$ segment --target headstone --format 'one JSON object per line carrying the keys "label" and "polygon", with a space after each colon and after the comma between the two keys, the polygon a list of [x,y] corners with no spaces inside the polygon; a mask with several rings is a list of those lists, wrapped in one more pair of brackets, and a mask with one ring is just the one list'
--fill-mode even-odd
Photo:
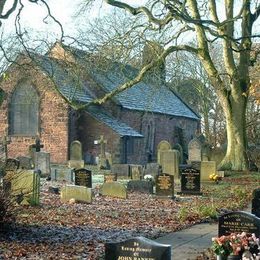
{"label": "headstone", "polygon": [[73,141],[70,146],[70,160],[82,160],[82,146],[81,142],[76,140],[77,141]]}
{"label": "headstone", "polygon": [[260,237],[260,218],[259,218],[252,214],[246,212],[240,211],[235,211],[237,212],[233,212],[222,215],[219,219],[218,228],[218,235],[220,236],[224,235],[228,235],[232,233],[239,233],[243,232],[250,233],[255,233],[256,237]]}
{"label": "headstone", "polygon": [[169,245],[161,244],[143,237],[134,238],[119,242],[107,243],[105,245],[105,260],[110,260],[114,259],[119,260],[171,260],[171,246]]}
{"label": "headstone", "polygon": [[44,152],[36,152],[34,155],[34,166],[36,170],[40,170],[42,176],[46,176],[50,175],[51,170],[50,169],[50,153]]}
{"label": "headstone", "polygon": [[165,174],[164,173],[162,174],[157,176],[156,179],[156,194],[157,196],[168,197],[173,198],[174,196],[174,177],[173,175]]}
{"label": "headstone", "polygon": [[126,199],[127,197],[127,193],[126,188],[123,184],[116,182],[108,182],[103,184],[100,189],[100,192],[103,196],[107,196],[121,198]]}
{"label": "headstone", "polygon": [[180,155],[179,162],[181,164],[185,163],[184,162],[183,155],[184,157],[183,153],[183,149],[181,145],[177,143],[177,145],[176,143],[173,147],[174,150],[178,150],[179,152],[179,157]]}
{"label": "headstone", "polygon": [[190,141],[188,145],[188,160],[191,161],[201,161],[202,157],[202,147],[201,143],[199,139],[195,137],[195,138]]}
{"label": "headstone", "polygon": [[132,191],[151,194],[153,193],[153,183],[152,181],[140,180],[132,180],[127,183],[127,190]]}
{"label": "headstone", "polygon": [[19,160],[11,158],[8,158],[5,163],[5,171],[15,171],[19,168],[19,164],[20,164]]}
{"label": "headstone", "polygon": [[174,175],[175,179],[178,179],[179,177],[179,152],[176,150],[171,150],[167,151],[163,151],[160,153],[160,157],[162,168],[162,172],[165,173],[172,175]]}
{"label": "headstone", "polygon": [[105,183],[109,182],[113,182],[117,181],[117,174],[113,173],[107,173],[105,174],[104,175],[104,181]]}
{"label": "headstone", "polygon": [[214,161],[202,161],[201,164],[201,181],[210,181],[209,177],[211,174],[215,174],[217,169],[216,168],[216,162]]}
{"label": "headstone", "polygon": [[118,178],[120,176],[127,178],[131,177],[130,176],[130,172],[129,165],[127,164],[113,164],[111,168],[111,172],[117,174]]}
{"label": "headstone", "polygon": [[190,167],[187,167],[181,170],[181,192],[178,192],[178,194],[197,195],[202,195],[201,191],[200,190],[200,171],[194,168]]}
{"label": "headstone", "polygon": [[100,144],[100,149],[99,162],[98,162],[100,170],[101,169],[107,169],[107,162],[106,158],[105,145],[107,144],[107,140],[105,140],[103,135],[101,135],[99,140],[95,140],[94,144]]}
{"label": "headstone", "polygon": [[153,175],[151,176],[155,177],[159,174],[160,168],[161,166],[157,163],[148,163],[147,162],[146,167],[144,171],[144,175]]}
{"label": "headstone", "polygon": [[130,173],[132,180],[140,180],[142,177],[142,168],[144,168],[140,165],[129,165],[130,169]]}
{"label": "headstone", "polygon": [[18,204],[25,205],[39,205],[40,187],[40,176],[37,171],[31,170],[17,170],[13,175],[9,177],[11,181],[11,195]]}
{"label": "headstone", "polygon": [[190,164],[192,167],[192,168],[196,169],[200,171],[201,169],[201,161],[191,161]]}
{"label": "headstone", "polygon": [[67,185],[63,187],[61,187],[61,201],[63,202],[67,202],[71,200],[71,199],[75,199],[76,202],[89,203],[93,202],[92,201],[92,193],[91,188],[88,188],[83,186],[71,185]]}
{"label": "headstone", "polygon": [[77,169],[73,172],[75,172],[75,185],[84,186],[90,188],[92,188],[92,173],[91,171],[84,168],[80,168],[82,169]]}
{"label": "headstone", "polygon": [[19,156],[20,157],[17,157],[18,162],[19,160],[19,168],[22,169],[27,169],[29,170],[34,168],[34,164],[32,159],[31,157],[23,156]]}
{"label": "headstone", "polygon": [[56,168],[52,167],[51,170],[51,180],[53,181],[64,182],[64,181],[72,184],[73,182],[73,185],[75,181],[74,176],[74,171],[72,169],[65,167],[58,167]]}
{"label": "headstone", "polygon": [[161,152],[171,150],[171,146],[169,142],[165,140],[164,140],[160,142],[157,147],[157,161],[160,165],[161,163]]}
{"label": "headstone", "polygon": [[254,214],[258,217],[260,218],[260,188],[256,189],[253,192],[252,207],[252,214]]}
{"label": "headstone", "polygon": [[80,168],[84,168],[84,160],[82,158],[82,147],[81,142],[77,141],[73,141],[70,146],[70,159],[68,163],[68,165],[70,168],[74,168],[78,169]]}

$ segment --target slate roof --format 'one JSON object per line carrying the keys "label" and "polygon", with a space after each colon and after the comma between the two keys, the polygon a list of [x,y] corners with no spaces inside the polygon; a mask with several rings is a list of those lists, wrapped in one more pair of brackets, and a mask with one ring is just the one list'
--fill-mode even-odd
{"label": "slate roof", "polygon": [[[116,95],[115,99],[125,108],[133,110],[137,110],[151,112],[170,115],[186,117],[194,119],[199,120],[199,116],[187,105],[172,91],[164,84],[152,84],[144,82],[140,82],[132,87]],[[110,67],[108,71],[102,71],[94,68],[91,72],[93,79],[108,92],[112,90],[133,78],[136,75],[137,71],[130,66],[125,66],[123,70],[121,65],[114,63],[112,67]]]}
{"label": "slate roof", "polygon": [[142,135],[132,128],[126,124],[107,114],[101,107],[94,106],[90,106],[86,109],[87,113],[88,113],[99,121],[103,122],[104,123],[111,128],[117,133],[121,136],[144,137]]}
{"label": "slate roof", "polygon": [[71,102],[76,101],[82,103],[88,103],[93,100],[94,96],[88,92],[87,86],[83,82],[79,80],[79,78],[71,73],[55,59],[51,58],[47,56],[33,55],[32,58],[35,63],[39,66],[41,70],[49,76],[54,82],[56,86],[62,95]]}

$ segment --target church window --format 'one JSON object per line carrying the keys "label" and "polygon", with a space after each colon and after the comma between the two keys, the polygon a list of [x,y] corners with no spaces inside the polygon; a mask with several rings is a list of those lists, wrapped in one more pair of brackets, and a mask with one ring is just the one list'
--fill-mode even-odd
{"label": "church window", "polygon": [[16,87],[12,95],[9,110],[9,134],[14,135],[35,136],[39,134],[39,97],[37,92],[35,88],[29,84],[23,83]]}

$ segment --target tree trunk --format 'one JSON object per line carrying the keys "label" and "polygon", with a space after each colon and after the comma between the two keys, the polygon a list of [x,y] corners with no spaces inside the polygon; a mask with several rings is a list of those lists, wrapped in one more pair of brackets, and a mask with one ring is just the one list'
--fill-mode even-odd
{"label": "tree trunk", "polygon": [[234,97],[231,96],[229,102],[229,106],[222,106],[226,117],[227,141],[227,150],[226,155],[218,167],[222,170],[248,171],[247,147],[246,130],[246,123],[245,114],[247,101],[247,97],[243,95],[237,95]]}

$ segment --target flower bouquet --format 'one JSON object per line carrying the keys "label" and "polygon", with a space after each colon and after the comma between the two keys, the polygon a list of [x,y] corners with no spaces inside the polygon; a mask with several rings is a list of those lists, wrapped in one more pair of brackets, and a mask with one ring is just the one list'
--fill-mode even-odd
{"label": "flower bouquet", "polygon": [[256,259],[260,259],[260,249],[259,238],[256,238],[255,234],[248,234],[244,232],[240,233],[242,234],[231,233],[230,235],[212,238],[212,243],[213,241],[212,247],[211,247],[215,254],[222,257],[222,259],[231,259],[230,255],[231,256],[238,256],[235,258],[233,257],[232,259],[245,259],[251,260]]}
{"label": "flower bouquet", "polygon": [[218,184],[219,181],[222,180],[222,177],[215,173],[214,173],[210,175],[209,174],[209,179],[214,181],[214,182]]}

